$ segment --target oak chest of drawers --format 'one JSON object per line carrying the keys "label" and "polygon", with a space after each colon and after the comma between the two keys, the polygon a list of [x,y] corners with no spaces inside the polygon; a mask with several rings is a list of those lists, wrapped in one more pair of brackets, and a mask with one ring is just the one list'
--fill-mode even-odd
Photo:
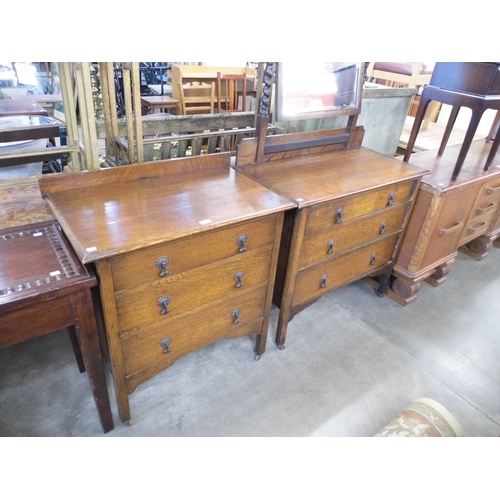
{"label": "oak chest of drawers", "polygon": [[[292,154],[267,155],[264,161],[258,164],[246,160],[252,157],[251,149],[255,146],[255,141],[245,139],[239,147],[235,169],[293,201],[299,208],[286,213],[279,257],[274,299],[280,310],[276,342],[280,349],[284,347],[288,322],[299,312],[323,295],[341,286],[364,277],[384,275],[379,287],[379,294],[384,292],[400,237],[406,225],[416,190],[425,171],[376,152],[359,147],[362,131],[357,133],[358,143],[353,149],[317,148]],[[266,138],[266,145],[281,140],[279,135]],[[306,140],[309,134],[289,134]]]}
{"label": "oak chest of drawers", "polygon": [[121,167],[102,171],[50,176],[40,181],[41,190],[83,263],[94,263],[98,273],[112,367],[121,420],[131,420],[128,396],[139,385],[174,363],[179,357],[223,338],[230,338],[256,333],[256,358],[264,352],[284,210],[294,208],[292,203],[231,169],[229,153]]}
{"label": "oak chest of drawers", "polygon": [[[449,146],[442,156],[437,156],[435,150],[413,154],[411,158],[412,163],[428,169],[432,172],[423,178],[415,204],[414,210],[393,271],[392,290],[391,296],[404,305],[414,301],[424,279],[434,287],[443,283],[459,250],[478,258],[484,257],[498,234],[498,218],[500,202],[500,168],[498,159],[488,171],[483,170],[484,162],[492,145],[481,140],[473,142],[459,176],[456,181],[451,181],[451,176],[461,145]],[[483,237],[486,233],[490,238]]]}

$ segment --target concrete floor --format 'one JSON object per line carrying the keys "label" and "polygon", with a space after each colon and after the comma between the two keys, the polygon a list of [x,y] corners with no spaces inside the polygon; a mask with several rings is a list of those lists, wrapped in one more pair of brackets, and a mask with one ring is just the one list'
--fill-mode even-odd
{"label": "concrete floor", "polygon": [[[130,397],[133,424],[127,427],[118,419],[111,377],[108,377],[116,428],[105,436],[373,436],[418,397],[430,397],[444,405],[458,420],[467,436],[500,436],[500,341],[498,322],[500,287],[500,249],[493,248],[487,258],[480,262],[459,253],[445,284],[436,289],[425,283],[413,304],[403,307],[387,297],[379,298],[367,283],[359,282],[330,293],[294,318],[289,327],[285,351],[279,351],[272,342],[279,311],[273,307],[267,351],[260,361],[253,360],[253,337],[247,337],[219,342],[182,358],[171,367],[139,387]],[[103,436],[86,375],[78,372],[67,332],[63,330],[0,351],[0,436]]]}

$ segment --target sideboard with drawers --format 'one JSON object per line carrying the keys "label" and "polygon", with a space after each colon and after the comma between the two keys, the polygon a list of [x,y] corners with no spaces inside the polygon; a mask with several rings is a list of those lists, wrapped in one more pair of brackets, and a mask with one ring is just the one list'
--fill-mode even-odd
{"label": "sideboard with drawers", "polygon": [[179,357],[221,339],[256,334],[256,359],[265,351],[269,317],[284,211],[294,208],[293,203],[230,168],[230,153],[211,155],[134,165],[92,172],[46,176],[40,180],[41,191],[83,264],[94,263],[98,275],[111,363],[120,416],[123,421],[131,420],[129,396],[139,385],[173,364]]}
{"label": "sideboard with drawers", "polygon": [[485,256],[500,232],[499,222],[500,202],[500,171],[498,154],[494,163],[486,172],[483,167],[492,145],[481,139],[472,143],[457,179],[451,180],[452,173],[461,149],[461,144],[448,147],[442,156],[438,156],[434,150],[412,154],[411,163],[432,171],[423,178],[406,235],[402,243],[400,252],[394,266],[391,287],[391,297],[404,305],[414,301],[423,281],[435,286],[442,284],[450,271],[450,265],[454,260],[459,250],[479,259]]}

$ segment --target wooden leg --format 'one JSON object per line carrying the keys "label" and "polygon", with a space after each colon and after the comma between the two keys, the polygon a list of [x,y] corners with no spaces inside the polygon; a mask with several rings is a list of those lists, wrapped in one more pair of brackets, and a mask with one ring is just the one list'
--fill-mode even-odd
{"label": "wooden leg", "polygon": [[496,134],[492,145],[486,162],[484,168],[484,170],[488,170],[498,150],[500,143],[500,133],[497,132]]}
{"label": "wooden leg", "polygon": [[78,339],[76,333],[74,325],[68,327],[68,331],[69,335],[77,362],[80,373],[84,373],[86,370],[85,365],[80,347]]}
{"label": "wooden leg", "polygon": [[446,281],[446,275],[450,272],[450,267],[448,263],[447,263],[437,268],[436,268],[435,272],[429,277],[425,279],[425,281],[435,287],[439,286]]}
{"label": "wooden leg", "polygon": [[481,236],[471,241],[465,245],[459,248],[461,252],[479,261],[485,258],[492,247],[494,243],[488,238]]}
{"label": "wooden leg", "polygon": [[452,108],[445,130],[438,153],[438,156],[442,156],[446,147],[448,141],[455,123],[458,114],[460,110],[460,106],[455,104]]}
{"label": "wooden leg", "polygon": [[255,360],[259,360],[262,355],[265,351],[266,349],[267,335],[267,331],[266,333],[262,333],[257,335],[255,347]]}
{"label": "wooden leg", "polygon": [[421,282],[413,283],[409,283],[401,279],[397,278],[392,282],[391,289],[392,293],[387,293],[388,296],[403,305],[407,305],[412,302],[416,299],[416,293],[420,290],[421,286]]}
{"label": "wooden leg", "polygon": [[463,142],[453,173],[452,177],[452,181],[455,181],[460,173],[461,169],[466,157],[479,123],[483,113],[483,110],[472,110],[472,116],[465,136]]}
{"label": "wooden leg", "polygon": [[103,429],[105,433],[111,431],[114,427],[111,411],[103,360],[100,348],[96,322],[94,314],[90,290],[88,289],[71,294],[71,300],[75,322],[76,331],[90,382]]}
{"label": "wooden leg", "polygon": [[415,117],[413,126],[411,131],[403,161],[408,162],[412,152],[421,125],[427,108],[430,102],[429,98],[424,100],[424,96],[423,94]]}
{"label": "wooden leg", "polygon": [[500,110],[498,110],[496,114],[493,122],[487,137],[486,138],[487,142],[492,140],[497,133],[500,125]]}

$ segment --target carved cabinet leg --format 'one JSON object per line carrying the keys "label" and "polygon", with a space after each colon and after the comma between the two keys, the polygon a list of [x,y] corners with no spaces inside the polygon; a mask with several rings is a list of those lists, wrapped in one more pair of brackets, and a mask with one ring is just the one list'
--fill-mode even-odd
{"label": "carved cabinet leg", "polygon": [[493,244],[488,238],[480,237],[473,240],[459,248],[460,251],[473,258],[477,260],[481,260],[486,257]]}
{"label": "carved cabinet leg", "polygon": [[446,281],[446,275],[450,272],[450,267],[448,263],[436,268],[435,272],[425,280],[428,283],[435,287],[439,286]]}
{"label": "carved cabinet leg", "polygon": [[388,297],[389,296],[401,304],[406,305],[412,302],[416,299],[416,293],[420,290],[421,286],[421,282],[411,284],[401,279],[397,278],[392,282],[391,289],[392,293],[388,293]]}
{"label": "carved cabinet leg", "polygon": [[496,239],[493,242],[493,246],[498,247],[496,248],[500,248],[500,237]]}

